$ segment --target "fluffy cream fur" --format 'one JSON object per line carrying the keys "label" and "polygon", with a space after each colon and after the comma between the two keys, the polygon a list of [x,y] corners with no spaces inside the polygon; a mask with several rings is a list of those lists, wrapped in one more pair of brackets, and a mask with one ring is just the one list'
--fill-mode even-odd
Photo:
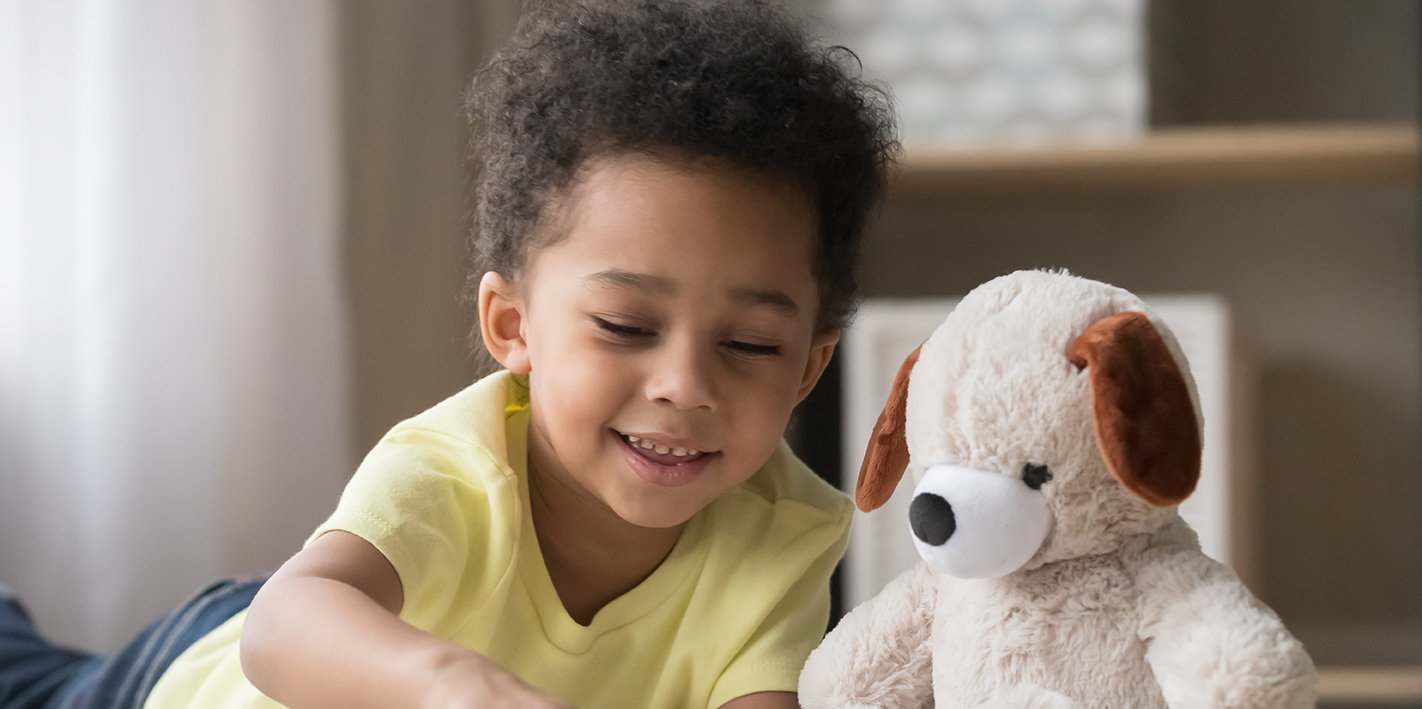
{"label": "fluffy cream fur", "polygon": [[1312,707],[1314,672],[1309,656],[1269,609],[1251,595],[1229,568],[1206,557],[1175,507],[1155,508],[1124,489],[1108,472],[1095,439],[1090,378],[1067,360],[1067,347],[1090,323],[1123,311],[1144,312],[1159,331],[1184,375],[1200,422],[1198,396],[1174,335],[1137,297],[1120,289],[1063,273],[1019,272],[987,283],[970,293],[927,341],[909,380],[906,436],[916,480],[929,466],[947,463],[1016,477],[1027,463],[1049,465],[1054,478],[1043,487],[1054,525],[1035,555],[1020,570],[995,579],[960,579],[938,574],[922,563],[846,616],[809,659],[800,680],[800,699],[804,707],[992,707],[1024,709]]}

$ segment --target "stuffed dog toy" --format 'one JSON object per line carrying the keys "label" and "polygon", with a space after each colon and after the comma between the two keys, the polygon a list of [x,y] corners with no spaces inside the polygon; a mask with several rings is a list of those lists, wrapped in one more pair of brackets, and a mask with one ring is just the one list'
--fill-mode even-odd
{"label": "stuffed dog toy", "polygon": [[1040,709],[1313,707],[1314,668],[1304,649],[1228,567],[1208,558],[1175,507],[1193,491],[1200,471],[1202,428],[1195,386],[1175,338],[1136,296],[1112,286],[1055,272],[1012,273],[976,288],[903,364],[875,430],[857,483],[856,502],[866,512],[885,504],[907,467],[917,482],[908,525],[923,562],[889,584],[879,595],[850,612],[810,657],[800,677],[799,698],[805,708],[1015,707]]}

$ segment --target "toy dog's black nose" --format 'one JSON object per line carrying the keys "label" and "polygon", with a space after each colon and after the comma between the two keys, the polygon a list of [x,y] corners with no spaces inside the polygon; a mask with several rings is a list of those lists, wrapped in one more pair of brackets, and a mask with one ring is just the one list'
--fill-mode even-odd
{"label": "toy dog's black nose", "polygon": [[957,527],[952,508],[948,501],[938,495],[926,492],[915,496],[910,507],[910,521],[912,530],[916,537],[929,545],[938,546],[946,542],[952,535]]}

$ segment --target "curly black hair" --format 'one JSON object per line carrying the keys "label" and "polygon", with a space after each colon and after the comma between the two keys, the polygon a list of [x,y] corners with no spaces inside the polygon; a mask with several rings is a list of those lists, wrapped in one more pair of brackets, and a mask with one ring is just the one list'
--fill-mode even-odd
{"label": "curly black hair", "polygon": [[636,153],[718,163],[790,179],[802,186],[817,210],[820,236],[814,267],[820,293],[819,330],[844,327],[856,306],[855,263],[867,218],[880,200],[899,150],[890,99],[883,89],[860,78],[857,58],[843,47],[824,47],[812,42],[801,24],[764,0],[604,0],[595,4],[545,3],[529,9],[512,42],[476,75],[466,106],[473,131],[473,155],[482,162],[476,185],[475,230],[471,245],[476,266],[465,291],[476,300],[479,275],[487,268],[513,279],[524,266],[546,209],[573,185],[590,159]]}

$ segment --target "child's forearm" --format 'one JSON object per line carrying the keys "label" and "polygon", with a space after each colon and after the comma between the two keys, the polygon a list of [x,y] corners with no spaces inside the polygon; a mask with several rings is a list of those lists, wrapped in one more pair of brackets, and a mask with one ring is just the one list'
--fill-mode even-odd
{"label": "child's forearm", "polygon": [[243,671],[257,689],[292,709],[355,708],[453,709],[481,706],[553,707],[563,706],[538,693],[478,653],[425,633],[397,618],[404,602],[399,577],[381,553],[359,537],[343,532],[329,532],[316,540],[276,572],[253,601],[242,631],[241,654]]}
{"label": "child's forearm", "polygon": [[321,709],[325,707],[419,708],[441,669],[459,660],[461,649],[410,626],[357,589],[337,580],[312,576],[282,577],[275,575],[253,603],[243,630],[241,654],[244,673],[260,691],[292,709]]}

